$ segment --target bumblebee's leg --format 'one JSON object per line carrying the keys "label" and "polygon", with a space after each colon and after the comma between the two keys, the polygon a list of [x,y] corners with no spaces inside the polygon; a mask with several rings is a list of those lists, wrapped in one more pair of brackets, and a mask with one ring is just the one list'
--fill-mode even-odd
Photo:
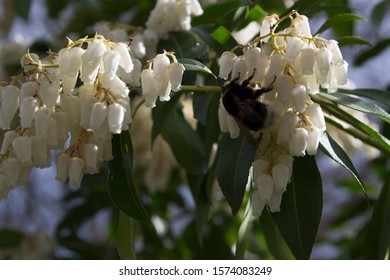
{"label": "bumblebee's leg", "polygon": [[275,76],[272,82],[266,87],[260,88],[254,91],[252,95],[252,98],[257,98],[261,96],[262,94],[270,91],[274,88],[273,85],[276,79],[276,76]]}
{"label": "bumblebee's leg", "polygon": [[250,84],[251,80],[254,78],[256,71],[256,67],[253,72],[248,78],[243,81],[241,85],[244,87],[246,87]]}

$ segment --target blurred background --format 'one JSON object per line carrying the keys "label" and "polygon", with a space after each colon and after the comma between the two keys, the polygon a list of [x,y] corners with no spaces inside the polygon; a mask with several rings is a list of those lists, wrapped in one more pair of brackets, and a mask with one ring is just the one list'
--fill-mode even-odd
{"label": "blurred background", "polygon": [[[107,170],[103,168],[102,173],[84,178],[82,188],[76,191],[72,190],[65,184],[55,181],[55,167],[45,169],[34,169],[30,175],[28,184],[11,192],[7,199],[0,200],[0,259],[118,259],[113,237],[118,214],[108,196],[106,184]],[[136,249],[140,259],[229,259],[234,257],[234,242],[239,226],[239,219],[232,217],[219,192],[213,194],[216,202],[212,206],[212,215],[208,220],[202,243],[196,236],[196,223],[194,218],[195,204],[169,149],[163,141],[151,151],[149,142],[134,136],[136,175],[143,201],[151,214],[156,233],[141,226]],[[103,28],[105,22],[112,22],[114,26],[130,25],[143,27],[156,1],[110,0],[0,0],[0,81],[8,81],[10,76],[20,74],[19,59],[26,51],[43,53],[50,49],[57,50],[67,45],[66,37],[79,38]],[[320,153],[316,156],[323,179],[324,199],[323,215],[312,259],[359,259],[359,239],[371,214],[369,203],[349,173]],[[350,87],[390,90],[390,1],[372,0],[332,0],[323,3],[333,7],[332,13],[349,11],[365,18],[365,21],[357,21],[351,26],[353,35],[366,39],[372,45],[360,44],[342,47],[344,58],[349,64]],[[390,165],[376,150],[337,132],[334,128],[328,126],[328,131],[349,153],[367,188],[369,200],[376,201]],[[263,237],[253,235],[250,239],[251,248],[245,257],[272,259],[272,255],[267,252]],[[311,14],[312,31],[317,30],[329,15],[329,11],[321,8]],[[133,124],[134,135],[141,130],[151,133],[150,112],[145,109],[143,113],[145,122]],[[362,114],[358,117],[365,123],[389,133],[389,129]],[[204,8],[219,5],[223,2],[234,2],[238,8],[241,1],[214,1],[201,1]],[[252,1],[269,12],[274,11],[271,1]],[[322,37],[338,39],[338,31],[328,30]],[[289,7],[295,1],[273,1]],[[254,229],[264,226],[261,222],[254,222]],[[51,155],[55,164],[56,153]],[[192,112],[188,109],[189,119]],[[121,36],[118,30],[115,36]]]}

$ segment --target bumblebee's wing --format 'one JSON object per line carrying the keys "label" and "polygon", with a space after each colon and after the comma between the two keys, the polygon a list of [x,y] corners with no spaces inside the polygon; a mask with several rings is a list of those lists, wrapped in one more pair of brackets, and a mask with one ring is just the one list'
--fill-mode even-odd
{"label": "bumblebee's wing", "polygon": [[250,121],[258,123],[259,122],[263,122],[264,120],[263,116],[262,116],[255,110],[249,105],[239,98],[237,96],[233,95],[234,96],[234,100],[239,110],[240,111],[244,113],[244,114]]}

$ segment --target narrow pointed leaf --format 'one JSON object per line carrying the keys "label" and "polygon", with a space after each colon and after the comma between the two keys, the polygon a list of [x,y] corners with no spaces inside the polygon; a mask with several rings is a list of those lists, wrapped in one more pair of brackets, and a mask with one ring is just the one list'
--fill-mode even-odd
{"label": "narrow pointed leaf", "polygon": [[360,66],[370,59],[378,55],[384,51],[384,50],[390,46],[390,37],[379,42],[375,45],[367,50],[360,53],[355,59],[354,63],[356,66]]}
{"label": "narrow pointed leaf", "polygon": [[283,196],[281,207],[281,212],[271,214],[280,231],[284,239],[294,255],[298,259],[309,259],[311,254],[316,237],[321,217],[323,200],[321,177],[317,167],[316,162],[313,156],[302,157],[294,158],[294,162],[292,180]]}
{"label": "narrow pointed leaf", "polygon": [[379,118],[389,123],[390,123],[390,116],[387,112],[377,105],[373,103],[360,99],[351,96],[343,93],[337,92],[330,94],[322,92],[321,91],[320,95],[328,99],[337,103],[358,111],[374,115]]}
{"label": "narrow pointed leaf", "polygon": [[375,204],[373,215],[368,225],[365,243],[364,252],[366,259],[385,259],[390,247],[390,176],[388,176],[378,200]]}
{"label": "narrow pointed leaf", "polygon": [[248,143],[242,135],[236,139],[231,139],[228,134],[224,134],[219,144],[219,155],[217,160],[216,175],[219,185],[224,195],[232,210],[233,216],[237,213],[241,206],[243,199],[248,178],[249,170],[253,161],[256,147]]}
{"label": "narrow pointed leaf", "polygon": [[379,102],[385,105],[390,106],[390,92],[376,89],[366,88],[368,89],[363,88],[361,89],[350,90],[348,89],[339,89],[338,91],[349,94],[351,94],[363,97],[369,98],[377,102]]}
{"label": "narrow pointed leaf", "polygon": [[207,66],[200,62],[195,60],[186,58],[181,58],[183,59],[178,59],[178,62],[182,64],[185,68],[186,71],[192,71],[203,72],[211,75],[215,78],[217,78]]}
{"label": "narrow pointed leaf", "polygon": [[331,158],[336,162],[348,170],[351,174],[354,177],[361,187],[365,195],[366,195],[366,190],[362,181],[359,175],[352,162],[345,151],[325,132],[322,136],[320,142],[320,148],[325,154]]}
{"label": "narrow pointed leaf", "polygon": [[116,206],[123,212],[130,217],[134,219],[147,224],[151,224],[150,219],[143,205],[133,180],[133,153],[131,140],[128,131],[124,131],[122,134],[113,136],[112,142],[113,148],[113,155],[114,159],[109,162],[108,188],[111,198]]}
{"label": "narrow pointed leaf", "polygon": [[338,14],[328,19],[319,29],[315,34],[319,34],[332,27],[335,26],[344,24],[346,22],[357,20],[365,20],[364,18],[359,16],[355,14],[345,13],[341,14]]}
{"label": "narrow pointed leaf", "polygon": [[136,260],[135,247],[134,249],[135,242],[137,222],[131,218],[121,211],[120,210],[118,225],[115,234],[115,239],[116,247],[118,254],[122,260]]}
{"label": "narrow pointed leaf", "polygon": [[348,45],[367,45],[372,46],[372,43],[360,37],[354,36],[345,36],[341,38],[340,38],[337,40],[340,47],[342,47]]}

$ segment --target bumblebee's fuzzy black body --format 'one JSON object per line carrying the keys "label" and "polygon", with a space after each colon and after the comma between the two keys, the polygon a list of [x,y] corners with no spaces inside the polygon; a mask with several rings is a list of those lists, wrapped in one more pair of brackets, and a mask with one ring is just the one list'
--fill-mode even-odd
{"label": "bumblebee's fuzzy black body", "polygon": [[268,113],[268,109],[266,105],[256,100],[263,94],[270,91],[273,89],[273,82],[266,88],[253,89],[249,85],[255,74],[255,72],[240,84],[239,82],[239,77],[235,78],[229,83],[223,87],[223,94],[222,101],[224,106],[228,113],[234,117],[241,128],[246,128],[253,131],[259,131],[264,127]]}

